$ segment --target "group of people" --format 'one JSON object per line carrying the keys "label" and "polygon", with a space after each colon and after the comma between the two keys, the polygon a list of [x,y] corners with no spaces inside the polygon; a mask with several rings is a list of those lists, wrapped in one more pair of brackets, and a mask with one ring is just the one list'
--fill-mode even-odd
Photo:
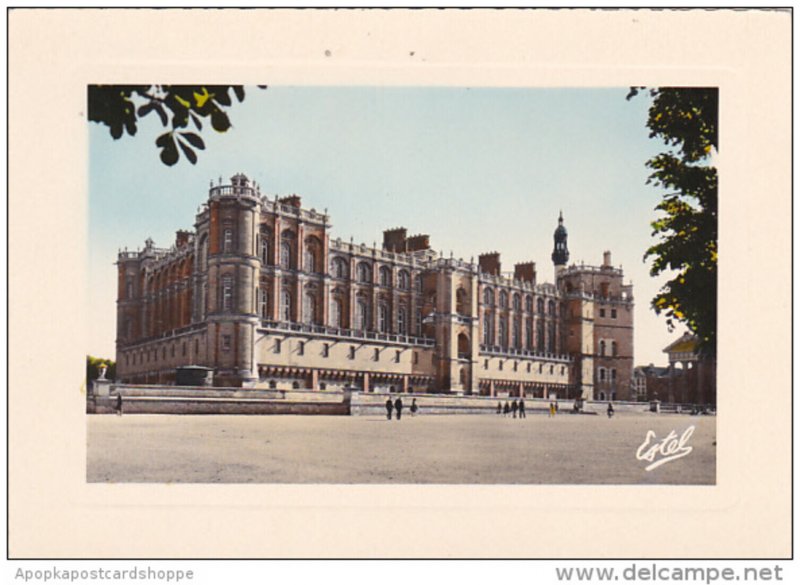
{"label": "group of people", "polygon": [[517,400],[515,399],[510,404],[507,400],[504,405],[498,401],[497,410],[497,414],[503,414],[506,418],[510,413],[513,418],[517,418],[517,414],[519,413],[519,418],[526,418],[525,404],[524,399]]}
{"label": "group of people", "polygon": [[[389,396],[385,404],[387,420],[392,420],[393,409],[396,414],[396,419],[400,421],[403,408],[403,400],[398,396],[393,402],[391,396]],[[413,417],[417,413],[418,409],[416,398],[413,398],[410,408],[411,413]]]}

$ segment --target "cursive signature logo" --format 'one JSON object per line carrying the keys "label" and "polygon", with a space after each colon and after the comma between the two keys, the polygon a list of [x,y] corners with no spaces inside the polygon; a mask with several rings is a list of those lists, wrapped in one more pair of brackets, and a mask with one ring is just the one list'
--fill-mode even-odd
{"label": "cursive signature logo", "polygon": [[651,430],[647,432],[644,442],[639,447],[636,452],[636,456],[637,460],[651,462],[644,470],[650,471],[670,461],[678,459],[687,455],[692,452],[693,447],[685,445],[695,430],[695,426],[692,425],[685,430],[679,438],[675,430],[673,430],[665,437],[661,440],[656,442],[656,433]]}

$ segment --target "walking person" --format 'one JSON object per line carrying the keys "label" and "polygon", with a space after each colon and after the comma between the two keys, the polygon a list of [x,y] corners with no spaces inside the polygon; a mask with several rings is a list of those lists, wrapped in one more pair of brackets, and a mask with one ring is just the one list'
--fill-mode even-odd
{"label": "walking person", "polygon": [[554,404],[552,401],[549,405],[549,418],[551,418],[555,416],[555,409]]}
{"label": "walking person", "polygon": [[507,417],[510,411],[510,406],[508,402],[509,401],[506,401],[503,407],[503,413],[504,417]]}
{"label": "walking person", "polygon": [[393,403],[390,395],[385,404],[386,409],[387,413],[387,420],[391,420],[392,419],[392,415]]}
{"label": "walking person", "polygon": [[398,396],[394,404],[394,407],[396,412],[396,416],[397,420],[400,420],[403,406],[402,398]]}
{"label": "walking person", "polygon": [[512,411],[513,418],[517,419],[518,402],[517,404],[516,398],[512,403],[511,409]]}
{"label": "walking person", "polygon": [[611,402],[609,402],[608,405],[607,410],[607,414],[609,419],[613,417],[614,415],[614,410],[613,406]]}
{"label": "walking person", "polygon": [[501,402],[498,402],[497,407],[497,411],[496,411],[498,415],[502,414],[503,411],[502,404]]}
{"label": "walking person", "polygon": [[121,416],[123,408],[122,403],[122,397],[120,392],[117,392],[116,405],[116,412],[117,416]]}
{"label": "walking person", "polygon": [[412,398],[412,405],[411,403],[410,409],[412,416],[415,416],[418,410],[418,406],[416,402],[416,398]]}
{"label": "walking person", "polygon": [[523,398],[521,398],[519,402],[519,419],[526,418],[525,403]]}

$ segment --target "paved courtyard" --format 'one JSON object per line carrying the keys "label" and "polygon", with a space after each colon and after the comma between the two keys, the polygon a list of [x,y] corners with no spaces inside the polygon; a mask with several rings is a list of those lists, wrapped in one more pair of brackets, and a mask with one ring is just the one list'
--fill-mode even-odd
{"label": "paved courtyard", "polygon": [[[292,483],[583,484],[714,484],[716,475],[716,421],[715,417],[619,413],[614,417],[561,414],[552,419],[539,413],[522,420],[486,415],[403,416],[402,421],[387,421],[385,417],[184,415],[88,415],[87,480],[93,482]],[[651,429],[656,435],[650,445],[664,438],[674,429],[679,437],[691,425],[696,427],[686,443],[693,451],[647,472],[648,461],[637,460],[636,453]]]}

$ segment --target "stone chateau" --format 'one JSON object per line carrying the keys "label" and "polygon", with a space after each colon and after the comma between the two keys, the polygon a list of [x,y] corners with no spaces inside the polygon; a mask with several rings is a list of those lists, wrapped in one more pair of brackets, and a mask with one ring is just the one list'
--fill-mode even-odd
{"label": "stone chateau", "polygon": [[610,252],[604,252],[602,266],[568,266],[567,232],[560,215],[554,235],[554,283],[538,282],[534,262],[516,264],[512,273],[501,272],[500,253],[481,254],[476,263],[441,256],[431,249],[429,235],[408,235],[405,227],[385,231],[380,249],[333,238],[329,215],[303,208],[297,195],[268,199],[244,174],[236,174],[228,185],[213,185],[195,219],[194,231],[179,231],[171,248],[157,248],[149,238],[141,251],[118,253],[117,377],[120,382],[147,384],[174,383],[177,367],[192,365],[213,368],[213,385],[273,388],[356,389],[366,392],[415,392],[626,400],[632,398],[633,331],[633,286],[623,284],[623,270],[612,267]]}

